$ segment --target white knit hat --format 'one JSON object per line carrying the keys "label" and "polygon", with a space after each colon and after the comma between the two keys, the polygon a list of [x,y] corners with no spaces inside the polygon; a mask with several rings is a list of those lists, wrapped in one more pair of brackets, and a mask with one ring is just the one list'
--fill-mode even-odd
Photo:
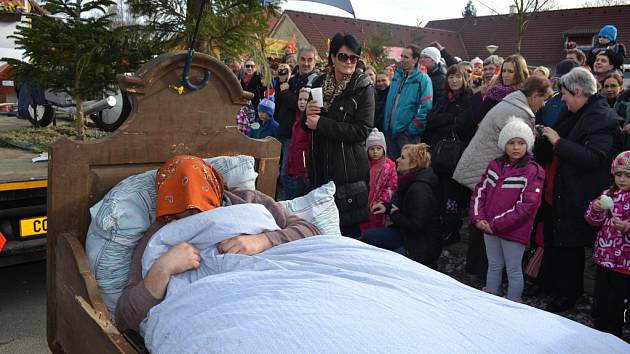
{"label": "white knit hat", "polygon": [[440,51],[437,48],[433,47],[426,47],[421,51],[421,55],[425,55],[430,57],[436,64],[440,63],[441,55]]}
{"label": "white knit hat", "polygon": [[366,149],[368,149],[372,146],[373,146],[377,145],[383,147],[385,154],[387,150],[385,138],[383,133],[378,130],[377,128],[373,128],[366,141]]}
{"label": "white knit hat", "polygon": [[505,151],[505,147],[508,141],[513,138],[521,138],[526,142],[528,151],[531,151],[534,145],[535,138],[532,130],[529,125],[525,123],[522,119],[513,116],[508,119],[508,123],[504,126],[499,135],[498,142],[498,146],[501,150]]}

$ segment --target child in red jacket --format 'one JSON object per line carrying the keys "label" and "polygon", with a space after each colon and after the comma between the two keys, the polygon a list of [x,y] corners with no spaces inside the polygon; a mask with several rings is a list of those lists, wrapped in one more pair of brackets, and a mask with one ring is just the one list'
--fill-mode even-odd
{"label": "child in red jacket", "polygon": [[[397,184],[398,178],[396,169],[396,164],[386,156],[386,143],[384,134],[374,127],[366,141],[366,146],[368,153],[370,172],[368,203],[370,210],[376,203],[386,203],[390,201],[397,188]],[[368,221],[360,225],[361,231],[373,228],[382,228],[386,226],[386,214],[374,214],[370,213]]]}
{"label": "child in red jacket", "polygon": [[[624,320],[624,312],[629,306],[624,302],[630,300],[630,151],[625,151],[616,157],[611,166],[611,172],[614,177],[614,183],[612,187],[604,191],[602,195],[591,202],[585,216],[588,223],[600,228],[594,245],[593,259],[597,266],[595,285],[594,328],[621,337]],[[630,311],[626,311],[626,318],[630,319]]]}
{"label": "child in red jacket", "polygon": [[310,150],[311,138],[311,133],[302,128],[301,123],[302,114],[305,110],[310,96],[310,88],[302,88],[299,92],[297,104],[298,104],[298,109],[292,129],[292,133],[288,149],[285,173],[282,177],[283,184],[285,191],[285,198],[290,200],[303,195],[307,193],[307,162]]}
{"label": "child in red jacket", "polygon": [[529,241],[535,217],[541,201],[541,193],[545,174],[542,168],[534,161],[530,153],[534,143],[534,136],[532,130],[523,120],[513,117],[500,132],[498,144],[505,152],[503,156],[490,162],[486,171],[476,188],[472,197],[470,209],[471,220],[484,234],[488,266],[486,285],[483,290],[493,294],[498,294],[502,279],[503,267],[507,267],[508,283],[507,299],[522,303],[521,297],[524,283],[522,271],[522,258]]}

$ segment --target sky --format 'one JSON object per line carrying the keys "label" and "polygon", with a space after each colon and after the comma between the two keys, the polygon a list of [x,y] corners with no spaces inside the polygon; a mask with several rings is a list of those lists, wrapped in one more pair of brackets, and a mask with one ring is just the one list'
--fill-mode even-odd
{"label": "sky", "polygon": [[[416,26],[420,21],[422,26],[431,20],[454,18],[459,18],[468,1],[469,0],[431,0],[427,1],[419,0],[352,0],[353,7],[357,18],[398,24]],[[289,9],[298,11],[318,13],[338,16],[351,17],[348,13],[330,6],[304,1],[296,1],[288,0],[280,6],[284,9]],[[490,9],[492,9],[501,14],[508,14],[509,6],[515,0],[472,0],[477,10],[477,16],[497,14]],[[586,0],[556,0],[555,2],[559,8],[568,8],[579,7]]]}

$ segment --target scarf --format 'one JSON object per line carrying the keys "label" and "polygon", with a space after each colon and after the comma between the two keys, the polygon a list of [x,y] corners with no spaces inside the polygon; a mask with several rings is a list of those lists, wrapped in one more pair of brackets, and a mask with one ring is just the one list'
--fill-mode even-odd
{"label": "scarf", "polygon": [[161,222],[168,222],[172,220],[172,216],[183,212],[189,209],[197,209],[203,212],[220,207],[223,196],[223,177],[214,168],[199,157],[184,155],[180,155],[167,160],[157,172],[156,177],[157,200],[156,205],[156,218]]}
{"label": "scarf", "polygon": [[334,72],[329,72],[326,76],[323,86],[323,91],[324,101],[323,105],[326,110],[330,110],[329,109],[336,97],[338,97],[346,88],[351,79],[352,75],[346,75],[338,84],[335,77]]}
{"label": "scarf", "polygon": [[245,73],[244,72],[241,78],[242,83],[243,87],[247,87],[249,84],[251,80],[255,73],[253,73],[250,75],[249,75]]}
{"label": "scarf", "polygon": [[517,90],[511,86],[507,86],[502,83],[498,82],[490,88],[486,96],[486,98],[493,99],[491,100],[499,101],[503,100],[504,97],[513,92]]}

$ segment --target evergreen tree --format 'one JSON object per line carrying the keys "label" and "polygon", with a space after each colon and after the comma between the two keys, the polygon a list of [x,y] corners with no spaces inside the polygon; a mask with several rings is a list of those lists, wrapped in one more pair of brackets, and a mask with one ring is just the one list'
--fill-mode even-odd
{"label": "evergreen tree", "polygon": [[476,8],[473,3],[472,0],[469,0],[464,9],[462,13],[462,17],[476,17]]}
{"label": "evergreen tree", "polygon": [[[275,14],[278,9],[278,0],[269,1],[253,0],[207,0],[205,6],[198,37],[194,45],[196,51],[208,54],[216,58],[235,58],[245,55],[249,55],[258,63],[264,77],[270,78],[265,52],[265,40],[268,30],[268,17]],[[144,20],[149,32],[153,33],[173,49],[183,49],[188,46],[190,37],[193,30],[201,0],[133,0],[129,0],[128,4],[131,12]]]}
{"label": "evergreen tree", "polygon": [[71,96],[77,106],[77,132],[80,137],[84,137],[85,127],[85,118],[82,105],[86,100],[101,99],[105,90],[115,86],[117,73],[133,71],[145,59],[151,55],[151,48],[145,46],[146,42],[139,41],[124,27],[112,28],[111,23],[112,14],[107,12],[107,8],[115,4],[112,0],[50,0],[43,6],[50,14],[28,15],[29,24],[19,25],[15,35],[10,36],[16,40],[16,47],[23,50],[28,62],[12,59],[2,58],[12,65],[17,79],[47,89],[65,92]]}

